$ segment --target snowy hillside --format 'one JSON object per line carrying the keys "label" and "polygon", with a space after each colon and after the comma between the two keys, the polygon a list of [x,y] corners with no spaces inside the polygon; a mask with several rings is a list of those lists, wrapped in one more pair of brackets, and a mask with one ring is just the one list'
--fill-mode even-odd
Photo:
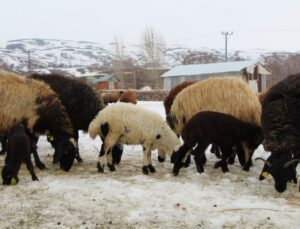
{"label": "snowy hillside", "polygon": [[[0,185],[1,212],[0,217],[0,228],[290,228],[299,228],[300,222],[300,195],[297,184],[289,184],[287,191],[282,194],[276,193],[272,178],[261,181],[257,180],[264,163],[255,160],[250,172],[243,171],[238,163],[229,166],[230,173],[223,174],[220,169],[214,169],[213,165],[217,161],[216,157],[207,151],[208,160],[203,174],[197,174],[194,163],[188,168],[183,168],[177,178],[172,175],[172,165],[168,160],[164,163],[158,163],[157,158],[157,152],[152,153],[153,164],[158,172],[147,176],[142,174],[142,146],[125,146],[125,151],[120,165],[116,166],[117,172],[110,173],[106,167],[104,175],[97,173],[96,165],[100,146],[100,139],[92,140],[88,136],[81,133],[79,143],[81,154],[84,161],[82,164],[75,163],[71,171],[67,173],[60,170],[56,165],[52,165],[53,150],[44,137],[39,140],[38,147],[39,154],[49,169],[42,171],[35,169],[40,182],[32,182],[28,170],[23,166],[19,176],[20,180],[19,185],[8,187]],[[164,110],[162,102],[139,102],[138,105],[159,113],[164,117]],[[254,158],[261,156],[265,158],[269,155],[260,146],[254,154]],[[4,157],[0,156],[0,165],[4,164]]]}
{"label": "snowy hillside", "polygon": [[[75,41],[48,39],[22,39],[18,40],[14,40],[3,43],[0,43],[0,66],[4,66],[9,69],[20,72],[27,72],[28,64],[28,55],[30,55],[30,69],[49,69],[53,68],[57,69],[76,68],[80,67],[84,68],[88,66],[95,65],[100,68],[106,68],[110,66],[113,58],[112,47],[111,45],[104,45],[100,43],[80,41]],[[207,48],[192,49],[184,45],[169,45],[166,54],[166,67],[170,67],[181,64],[184,57],[189,56],[199,59],[204,62],[218,62],[224,60],[224,50],[220,49],[221,50]],[[234,50],[230,50],[229,57],[233,60],[245,59],[246,60],[258,60],[263,55],[268,55],[272,53],[270,50],[250,50],[244,51]],[[127,52],[136,64],[142,64],[144,59],[139,46],[132,46],[126,47]]]}

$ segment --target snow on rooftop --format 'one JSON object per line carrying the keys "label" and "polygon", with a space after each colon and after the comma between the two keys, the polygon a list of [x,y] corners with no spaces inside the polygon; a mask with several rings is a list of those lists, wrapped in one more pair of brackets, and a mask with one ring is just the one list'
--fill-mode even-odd
{"label": "snow on rooftop", "polygon": [[209,74],[213,73],[230,72],[236,72],[241,70],[249,66],[253,65],[257,63],[256,61],[237,61],[235,62],[228,62],[218,63],[204,64],[184,65],[177,66],[163,74],[162,77],[185,76],[183,75],[194,75]]}

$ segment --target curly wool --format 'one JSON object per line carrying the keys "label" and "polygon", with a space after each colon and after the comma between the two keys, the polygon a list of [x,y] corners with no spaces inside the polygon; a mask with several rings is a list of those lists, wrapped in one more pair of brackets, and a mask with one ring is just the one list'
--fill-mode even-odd
{"label": "curly wool", "polygon": [[72,122],[74,129],[79,130],[87,131],[88,129],[89,123],[93,120],[100,110],[104,108],[103,100],[100,100],[94,90],[88,85],[84,82],[73,77],[66,77],[61,75],[55,74],[34,74],[30,76],[30,77],[36,80],[42,81],[49,85],[57,94],[65,108]]}
{"label": "curly wool", "polygon": [[243,121],[253,123],[260,126],[261,105],[257,97],[246,82],[242,79],[237,77],[224,77],[220,78],[211,78],[207,80],[200,81],[182,90],[176,97],[171,108],[170,116],[173,123],[172,126],[176,133],[180,133],[180,132],[187,121],[196,113],[202,111],[214,111],[229,114]]}
{"label": "curly wool", "polygon": [[262,127],[264,132],[264,136],[265,140],[263,145],[266,150],[270,151],[279,152],[283,151],[284,152],[289,151],[298,152],[300,147],[300,85],[300,74],[295,75],[291,75],[276,84],[270,88],[268,93],[263,102],[262,107]]}

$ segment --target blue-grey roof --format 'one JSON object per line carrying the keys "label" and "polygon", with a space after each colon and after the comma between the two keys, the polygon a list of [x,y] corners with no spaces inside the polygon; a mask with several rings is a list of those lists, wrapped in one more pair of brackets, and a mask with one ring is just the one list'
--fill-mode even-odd
{"label": "blue-grey roof", "polygon": [[247,67],[254,65],[258,63],[257,61],[237,61],[235,62],[230,62],[214,63],[208,64],[188,65],[183,65],[177,66],[170,70],[164,73],[161,77],[172,77],[177,76],[196,75],[209,74],[216,73],[237,72],[238,72]]}
{"label": "blue-grey roof", "polygon": [[107,82],[105,81],[118,82],[119,80],[119,79],[113,75],[103,75],[99,76],[94,76],[92,80],[93,85],[94,84],[100,82]]}

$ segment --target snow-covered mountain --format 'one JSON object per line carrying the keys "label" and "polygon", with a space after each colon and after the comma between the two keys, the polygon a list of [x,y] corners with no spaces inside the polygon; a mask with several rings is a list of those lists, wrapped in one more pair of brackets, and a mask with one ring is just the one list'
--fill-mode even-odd
{"label": "snow-covered mountain", "polygon": [[[69,71],[73,69],[85,68],[89,66],[94,65],[100,68],[106,68],[110,66],[112,62],[114,54],[110,51],[111,47],[106,47],[100,43],[81,41],[76,41],[49,39],[21,39],[19,40],[12,40],[4,43],[0,43],[0,67],[20,72],[28,72],[28,66],[31,70],[62,69],[60,70],[68,69]],[[193,49],[180,45],[172,45],[168,47],[166,54],[166,67],[171,67],[182,63],[184,59],[188,59],[189,63],[193,62],[193,58],[196,61],[200,61],[205,63],[210,62],[216,62],[224,60],[224,50],[207,48]],[[259,50],[249,50],[245,51],[231,50],[228,55],[231,60],[258,60],[263,56],[269,55],[273,53],[272,51],[257,49]],[[136,46],[126,47],[128,54],[136,64],[143,64],[143,56],[137,45]],[[80,73],[74,70],[75,75]]]}

